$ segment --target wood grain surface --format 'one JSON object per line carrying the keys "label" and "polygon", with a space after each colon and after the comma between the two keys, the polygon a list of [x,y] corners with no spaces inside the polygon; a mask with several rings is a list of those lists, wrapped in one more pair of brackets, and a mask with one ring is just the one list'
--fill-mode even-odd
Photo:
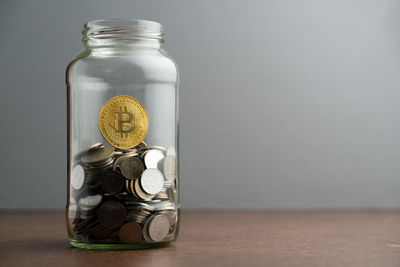
{"label": "wood grain surface", "polygon": [[2,213],[0,215],[0,266],[159,266],[187,266],[191,267],[200,266],[380,266],[400,266],[400,212],[183,212],[180,235],[174,247],[133,251],[91,251],[71,248],[68,242],[62,213]]}

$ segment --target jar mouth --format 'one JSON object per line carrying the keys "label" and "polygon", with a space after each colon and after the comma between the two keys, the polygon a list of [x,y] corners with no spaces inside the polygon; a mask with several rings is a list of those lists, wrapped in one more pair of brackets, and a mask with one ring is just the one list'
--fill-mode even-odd
{"label": "jar mouth", "polygon": [[162,39],[162,33],[163,29],[161,24],[157,22],[147,20],[135,19],[97,19],[95,20],[90,20],[84,24],[84,28],[82,32],[83,40],[94,39],[109,39],[113,38],[120,39]]}

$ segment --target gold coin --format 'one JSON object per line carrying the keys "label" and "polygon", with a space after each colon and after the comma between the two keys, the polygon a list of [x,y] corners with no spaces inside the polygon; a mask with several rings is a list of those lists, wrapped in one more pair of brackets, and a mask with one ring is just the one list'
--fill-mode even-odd
{"label": "gold coin", "polygon": [[146,111],[139,101],[132,97],[124,95],[116,96],[108,100],[102,107],[99,113],[98,122],[99,129],[104,139],[111,145],[116,148],[125,149],[134,147],[141,143],[145,137],[148,129],[148,117]]}

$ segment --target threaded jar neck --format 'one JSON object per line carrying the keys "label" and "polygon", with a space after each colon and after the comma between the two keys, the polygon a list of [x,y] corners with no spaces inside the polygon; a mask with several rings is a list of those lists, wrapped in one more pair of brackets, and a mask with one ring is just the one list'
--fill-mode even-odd
{"label": "threaded jar neck", "polygon": [[162,25],[156,22],[146,20],[130,19],[100,19],[98,20],[92,20],[85,23],[82,33],[83,37],[82,39],[86,46],[93,48],[96,47],[102,47],[124,45],[128,45],[144,46],[156,48],[160,48],[161,44],[163,41]]}

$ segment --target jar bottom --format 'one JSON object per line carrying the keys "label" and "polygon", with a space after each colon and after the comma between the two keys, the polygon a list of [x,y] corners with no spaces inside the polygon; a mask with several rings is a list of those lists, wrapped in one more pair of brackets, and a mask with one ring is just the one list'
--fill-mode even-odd
{"label": "jar bottom", "polygon": [[95,250],[138,250],[143,249],[158,248],[167,247],[171,246],[175,244],[176,239],[171,240],[167,241],[158,242],[144,243],[126,244],[118,243],[95,243],[83,242],[71,239],[70,238],[70,242],[71,246],[82,249]]}

